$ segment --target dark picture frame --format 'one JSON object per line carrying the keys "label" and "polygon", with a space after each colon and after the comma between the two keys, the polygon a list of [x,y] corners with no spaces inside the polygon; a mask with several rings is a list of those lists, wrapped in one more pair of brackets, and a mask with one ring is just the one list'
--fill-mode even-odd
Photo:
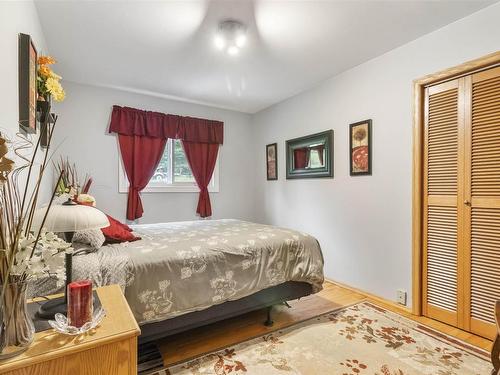
{"label": "dark picture frame", "polygon": [[[334,145],[333,147],[334,135],[333,130],[328,130],[326,131],[297,138],[286,141],[286,178],[289,179],[316,178],[333,178],[334,174]],[[295,156],[297,151],[304,150],[315,149],[321,146],[323,158],[321,166],[312,168],[308,166],[302,167],[295,167]]]}
{"label": "dark picture frame", "polygon": [[18,37],[18,74],[19,114],[19,122],[20,130],[26,133],[36,133],[37,81],[37,50],[30,35],[20,33]]}
{"label": "dark picture frame", "polygon": [[350,172],[350,176],[372,175],[372,122],[371,118],[366,120],[357,122],[349,125],[349,152]]}
{"label": "dark picture frame", "polygon": [[278,156],[277,143],[274,143],[266,145],[266,168],[267,180],[270,181],[274,180],[278,180],[278,165],[277,158]]}

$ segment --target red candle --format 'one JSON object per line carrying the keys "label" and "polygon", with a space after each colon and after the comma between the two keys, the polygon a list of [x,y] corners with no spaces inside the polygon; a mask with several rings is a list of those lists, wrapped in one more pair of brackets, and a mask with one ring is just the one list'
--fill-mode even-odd
{"label": "red candle", "polygon": [[67,308],[69,325],[80,328],[79,327],[92,320],[93,308],[92,281],[88,280],[83,280],[77,281],[68,284],[68,303]]}

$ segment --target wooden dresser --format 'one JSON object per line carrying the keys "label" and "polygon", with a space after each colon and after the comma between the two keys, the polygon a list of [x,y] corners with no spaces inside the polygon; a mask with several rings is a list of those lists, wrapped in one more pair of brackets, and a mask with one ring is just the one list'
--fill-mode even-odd
{"label": "wooden dresser", "polygon": [[52,330],[44,331],[36,334],[34,342],[26,352],[14,358],[0,362],[0,374],[17,375],[117,375],[137,375],[137,340],[140,330],[118,285],[113,285],[96,289],[102,304],[106,311],[106,316],[99,327],[92,333],[75,337],[61,335]]}

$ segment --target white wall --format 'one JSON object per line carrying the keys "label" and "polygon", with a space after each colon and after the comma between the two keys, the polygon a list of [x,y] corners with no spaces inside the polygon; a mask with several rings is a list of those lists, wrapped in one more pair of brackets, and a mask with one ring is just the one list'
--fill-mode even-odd
{"label": "white wall", "polygon": [[[411,250],[412,128],[412,81],[420,77],[496,51],[500,48],[500,2],[483,10],[341,74],[314,88],[259,113],[253,119],[256,137],[256,167],[258,214],[259,221],[306,231],[318,237],[324,251],[327,277],[393,300],[398,288],[407,289],[411,301]],[[285,140],[321,131],[334,128],[334,179],[285,180]],[[369,118],[373,119],[373,176],[349,177],[348,124]],[[266,181],[265,168],[265,144],[278,142],[279,166],[279,181]]]}
{"label": "white wall", "polygon": [[[99,208],[120,220],[125,220],[127,194],[118,193],[118,169],[119,157],[117,139],[114,134],[107,134],[111,111],[113,104],[166,113],[224,121],[224,144],[220,149],[220,193],[211,193],[213,218],[236,218],[250,220],[254,219],[254,160],[250,115],[198,105],[131,93],[117,90],[90,86],[64,81],[63,85],[67,93],[67,99],[57,106],[59,128],[54,143],[54,147],[59,146],[58,153],[69,157],[71,161],[75,162],[81,175],[87,172],[95,179],[90,193],[96,197]],[[142,198],[145,214],[138,222],[146,223],[197,219],[195,212],[198,200],[198,193],[143,193]]]}
{"label": "white wall", "polygon": [[[19,129],[18,122],[19,118],[18,105],[18,33],[30,34],[39,53],[47,53],[47,49],[45,40],[34,3],[30,1],[20,1],[16,2],[4,1],[0,1],[0,49],[1,53],[0,62],[1,81],[0,98],[0,131],[12,140],[15,140],[15,135]],[[49,199],[51,188],[51,181],[47,178],[42,185],[41,193],[43,199]],[[36,142],[37,137],[33,136],[33,142]]]}

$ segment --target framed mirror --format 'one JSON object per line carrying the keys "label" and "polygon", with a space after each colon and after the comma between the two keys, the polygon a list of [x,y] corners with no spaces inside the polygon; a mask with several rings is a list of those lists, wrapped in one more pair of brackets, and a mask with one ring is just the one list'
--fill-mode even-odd
{"label": "framed mirror", "polygon": [[286,179],[309,178],[316,178],[333,177],[333,130],[329,130],[323,132],[302,137],[286,141]]}

